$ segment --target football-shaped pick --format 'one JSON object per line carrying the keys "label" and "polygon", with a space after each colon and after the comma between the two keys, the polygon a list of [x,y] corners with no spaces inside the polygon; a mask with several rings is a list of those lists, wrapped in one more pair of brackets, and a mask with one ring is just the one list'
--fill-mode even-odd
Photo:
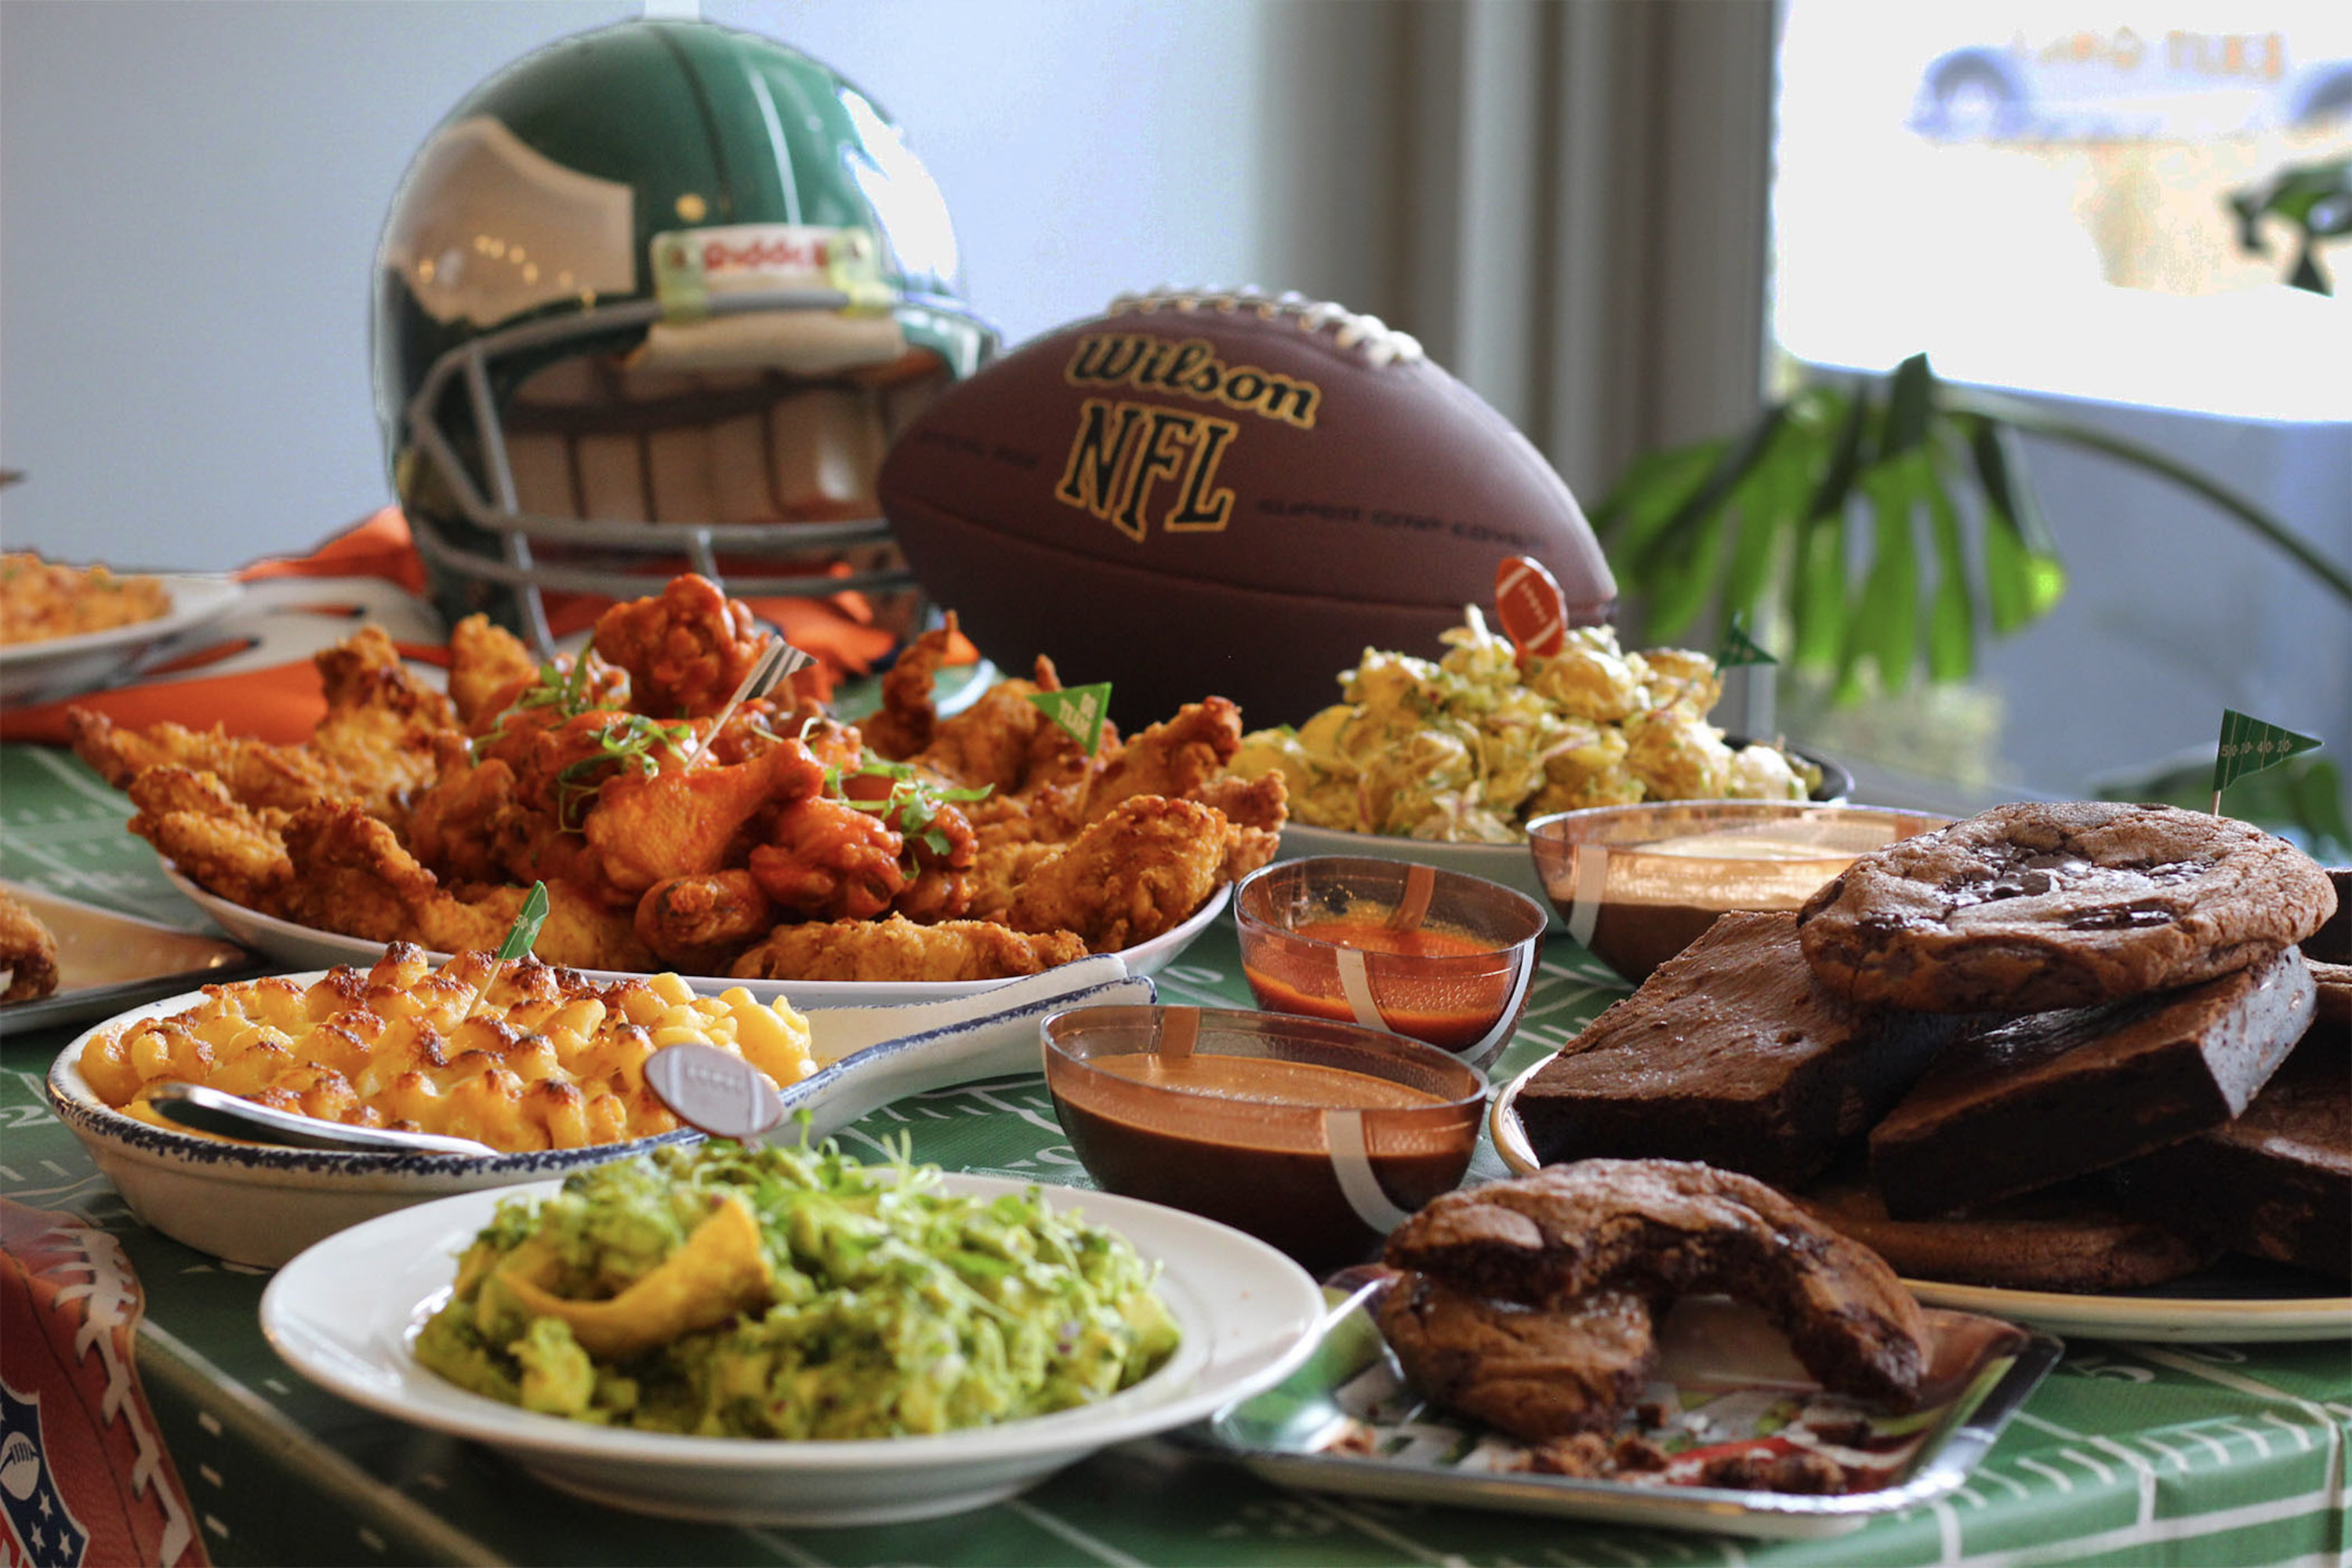
{"label": "football-shaped pick", "polygon": [[1577,501],[1544,457],[1500,415],[1424,354],[1412,338],[1337,307],[1285,296],[1163,292],[1119,298],[1104,314],[1037,338],[936,398],[896,440],[878,475],[881,504],[917,577],[992,659],[1017,673],[1045,653],[1067,683],[1111,682],[1111,715],[1130,731],[1213,692],[1237,701],[1253,726],[1301,721],[1340,697],[1337,680],[1370,647],[1433,658],[1467,605],[1492,606],[1498,564],[1515,554],[1535,558],[1559,584],[1573,625],[1606,620],[1615,602],[1614,580]]}

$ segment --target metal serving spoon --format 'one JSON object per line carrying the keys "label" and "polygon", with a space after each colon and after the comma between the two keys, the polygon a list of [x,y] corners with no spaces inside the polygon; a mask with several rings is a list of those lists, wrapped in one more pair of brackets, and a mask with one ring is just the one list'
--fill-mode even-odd
{"label": "metal serving spoon", "polygon": [[[667,1047],[646,1059],[646,1081],[682,1121],[712,1135],[751,1142],[803,1112],[809,1114],[808,1138],[820,1139],[891,1101],[952,1084],[1037,1070],[1043,1060],[1039,1024],[1047,1015],[1075,1006],[1152,1004],[1157,991],[1148,977],[1128,975],[1117,955],[1098,955],[967,999],[908,1006],[814,1011],[808,1016],[818,1038],[813,1054],[821,1061],[859,1033],[938,1019],[931,1026],[855,1046],[813,1076],[781,1090],[738,1056],[700,1044]],[[824,1028],[835,1014],[868,1015],[841,1021],[840,1033],[828,1040]],[[1111,976],[1072,988],[1067,971]]]}
{"label": "metal serving spoon", "polygon": [[345,1152],[434,1153],[495,1157],[499,1152],[486,1144],[467,1139],[348,1125],[275,1110],[248,1100],[204,1086],[175,1081],[158,1084],[148,1095],[158,1115],[191,1129],[230,1138],[283,1146]]}
{"label": "metal serving spoon", "polygon": [[[698,1053],[737,1065],[772,1104],[772,1117],[748,1133],[707,1125],[671,1101],[681,1120],[702,1130],[733,1137],[757,1136],[803,1109],[813,1115],[811,1137],[823,1137],[894,1100],[955,1083],[1033,1070],[1040,1061],[1039,1019],[1073,1005],[1152,1003],[1157,995],[1149,978],[1129,975],[1122,958],[1098,954],[965,996],[929,1003],[809,1010],[813,1055],[822,1069],[782,1092],[731,1054],[703,1046],[670,1047],[646,1059],[646,1077],[667,1101],[657,1066],[677,1052]],[[494,1156],[501,1152],[478,1142],[430,1134],[356,1127],[278,1110],[204,1086],[173,1082],[158,1085],[149,1096],[158,1115],[197,1131],[273,1145],[356,1152],[404,1152]]]}

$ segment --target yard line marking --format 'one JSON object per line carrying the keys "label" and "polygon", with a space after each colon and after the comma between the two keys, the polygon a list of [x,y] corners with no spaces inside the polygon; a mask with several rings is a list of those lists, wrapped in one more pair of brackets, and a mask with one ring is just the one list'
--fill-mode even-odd
{"label": "yard line marking", "polygon": [[2031,1489],[2014,1479],[2001,1474],[1987,1466],[1980,1466],[1977,1473],[2010,1488],[2021,1500],[2030,1500],[2032,1496]]}
{"label": "yard line marking", "polygon": [[1308,1503],[1309,1510],[1318,1512],[1434,1568],[1472,1568],[1467,1558],[1438,1552],[1353,1509],[1318,1499],[1311,1502],[1301,1495],[1297,1500]]}
{"label": "yard line marking", "polygon": [[2153,1520],[2158,1485],[2154,1468],[2142,1458],[2111,1438],[2102,1436],[2088,1439],[2093,1446],[2113,1454],[2133,1471],[2137,1484],[2139,1507],[2138,1521],[2145,1524]]}
{"label": "yard line marking", "polygon": [[1929,1505],[1937,1526],[1940,1562],[1952,1563],[1960,1557],[1964,1550],[1960,1527],[1957,1512],[1947,1500],[1936,1500]]}
{"label": "yard line marking", "polygon": [[2021,1458],[2014,1462],[2020,1469],[2029,1469],[2052,1480],[2063,1492],[2070,1493],[2075,1489],[2073,1479],[2061,1471],[2030,1458]]}
{"label": "yard line marking", "polygon": [[2291,1435],[2298,1444],[2300,1451],[2310,1452],[2313,1447],[2310,1436],[2307,1430],[2284,1419],[2274,1412],[2265,1411],[2263,1417],[2271,1424],[2280,1427]]}
{"label": "yard line marking", "polygon": [[1064,1520],[1032,1503],[1015,1498],[1001,1504],[1006,1510],[1028,1520],[1042,1529],[1116,1568],[1150,1568],[1141,1560],[1123,1552]]}
{"label": "yard line marking", "polygon": [[2103,1485],[2113,1485],[2115,1479],[2114,1471],[2107,1467],[2100,1464],[2080,1450],[2074,1448],[2065,1448],[2059,1451],[2061,1457],[2079,1464],[2095,1473]]}
{"label": "yard line marking", "polygon": [[2184,1430],[2183,1435],[2203,1444],[2214,1452],[2224,1467],[2235,1464],[2234,1457],[2224,1444],[2209,1434],[2194,1427]]}
{"label": "yard line marking", "polygon": [[126,797],[97,782],[78,768],[67,766],[60,757],[45,749],[29,747],[25,749],[33,763],[69,787],[77,795],[118,815],[128,803]]}
{"label": "yard line marking", "polygon": [[2254,1446],[2260,1458],[2268,1458],[2273,1451],[2269,1439],[2252,1429],[2234,1421],[2217,1423],[2222,1430],[2246,1436]]}
{"label": "yard line marking", "polygon": [[[2153,1543],[2179,1542],[2273,1523],[2326,1510],[2309,1494],[2206,1513],[2177,1516],[2067,1540],[2043,1542],[2018,1550],[1963,1559],[1958,1568],[2029,1568],[2043,1563],[2067,1563]],[[2314,1565],[2338,1562],[2334,1553],[2321,1553],[2298,1560]]]}
{"label": "yard line marking", "polygon": [[746,1529],[743,1535],[765,1547],[786,1562],[795,1564],[797,1568],[831,1568],[831,1564],[825,1560],[816,1556],[790,1538],[772,1531]]}
{"label": "yard line marking", "polygon": [[975,1089],[969,1091],[974,1098],[993,1108],[1014,1115],[1033,1125],[1059,1136],[1064,1132],[1058,1121],[982,1089]]}

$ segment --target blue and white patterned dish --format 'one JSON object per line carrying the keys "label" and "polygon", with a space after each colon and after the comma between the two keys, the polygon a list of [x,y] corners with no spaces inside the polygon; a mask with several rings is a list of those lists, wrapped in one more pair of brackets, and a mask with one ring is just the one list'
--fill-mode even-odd
{"label": "blue and white patterned dish", "polygon": [[[484,1157],[445,1153],[338,1152],[229,1142],[152,1125],[110,1107],[90,1089],[79,1068],[83,1047],[94,1033],[192,1007],[204,994],[192,992],[123,1013],[78,1037],[56,1058],[44,1083],[48,1102],[142,1221],[176,1240],[232,1262],[276,1268],[318,1239],[379,1215],[433,1198],[565,1176],[571,1172],[701,1137],[690,1129],[625,1143]],[[809,1110],[813,1137],[822,1137],[892,1100],[952,1084],[1037,1070],[1041,1048],[1037,1025],[1048,1013],[1090,1004],[1148,1004],[1156,998],[1152,984],[1107,957],[1083,961],[1088,984],[1056,988],[1045,975],[1005,984],[1012,1005],[938,1025],[931,1008],[910,1010],[907,1024],[920,1031],[869,1044],[896,1009],[859,1009],[835,1061],[821,1015],[812,1015],[822,1070],[783,1091],[788,1111]],[[292,976],[308,984],[324,971]]]}

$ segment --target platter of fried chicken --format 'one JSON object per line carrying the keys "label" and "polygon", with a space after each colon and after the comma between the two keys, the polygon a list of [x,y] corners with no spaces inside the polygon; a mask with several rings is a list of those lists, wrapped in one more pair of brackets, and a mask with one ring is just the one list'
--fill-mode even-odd
{"label": "platter of fried chicken", "polygon": [[154,847],[180,884],[238,939],[293,965],[369,960],[395,940],[443,953],[498,946],[538,883],[550,903],[534,951],[546,963],[625,974],[666,969],[818,1005],[944,996],[1101,952],[1120,952],[1136,973],[1164,963],[1214,917],[1236,879],[1273,858],[1287,807],[1281,776],[1244,783],[1220,777],[1244,733],[1236,705],[1211,695],[1129,738],[1106,722],[1090,748],[1031,700],[1062,687],[1052,663],[1040,658],[1030,679],[1000,680],[951,717],[937,710],[930,688],[953,640],[953,620],[914,641],[882,679],[880,708],[856,725],[791,692],[741,695],[771,644],[747,607],[692,574],[604,612],[583,650],[545,660],[480,616],[453,631],[446,692],[408,666],[382,630],[369,626],[318,656],[328,712],[306,743],[286,746],[164,722],[133,731],[85,710],[69,716],[76,752],[137,807],[130,828]]}

